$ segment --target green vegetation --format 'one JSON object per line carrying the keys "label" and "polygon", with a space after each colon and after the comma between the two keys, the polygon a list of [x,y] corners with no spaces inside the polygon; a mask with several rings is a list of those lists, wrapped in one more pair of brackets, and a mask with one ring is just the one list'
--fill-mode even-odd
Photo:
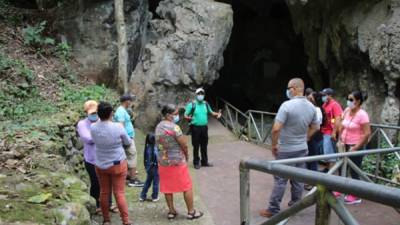
{"label": "green vegetation", "polygon": [[43,35],[43,33],[46,27],[46,21],[43,21],[33,26],[28,25],[27,27],[23,29],[23,32],[24,44],[37,48],[39,48],[46,45],[54,45],[56,41],[52,38],[47,37]]}

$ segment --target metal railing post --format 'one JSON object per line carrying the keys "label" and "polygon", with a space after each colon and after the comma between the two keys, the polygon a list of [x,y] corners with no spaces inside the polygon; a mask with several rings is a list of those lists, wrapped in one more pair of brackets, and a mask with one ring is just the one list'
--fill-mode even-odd
{"label": "metal railing post", "polygon": [[250,225],[250,182],[249,169],[245,168],[241,163],[239,168],[240,172],[240,213],[241,225]]}
{"label": "metal railing post", "polygon": [[249,115],[247,119],[248,129],[248,138],[251,142],[252,139],[251,138],[251,122],[250,117],[251,113],[249,111]]}
{"label": "metal railing post", "polygon": [[[375,183],[379,180],[377,178],[379,175],[379,170],[381,154],[377,154],[375,164],[376,168],[375,166],[375,171],[374,175],[375,175],[374,181]],[[379,128],[377,129],[379,129],[377,135],[378,135],[377,138],[378,144],[377,142],[378,148],[379,150],[381,147],[381,130],[383,129]]]}
{"label": "metal railing post", "polygon": [[316,209],[315,224],[318,225],[329,225],[330,217],[330,205],[329,205],[327,200],[329,192],[328,191],[325,186],[319,185],[317,185],[317,192]]}

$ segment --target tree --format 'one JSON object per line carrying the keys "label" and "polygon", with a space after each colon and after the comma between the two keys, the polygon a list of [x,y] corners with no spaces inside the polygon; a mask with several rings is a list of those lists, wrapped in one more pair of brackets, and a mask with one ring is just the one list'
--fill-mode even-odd
{"label": "tree", "polygon": [[126,28],[125,21],[124,17],[123,0],[114,0],[115,16],[118,40],[118,79],[123,86],[124,93],[128,93],[128,75],[127,66],[128,58]]}

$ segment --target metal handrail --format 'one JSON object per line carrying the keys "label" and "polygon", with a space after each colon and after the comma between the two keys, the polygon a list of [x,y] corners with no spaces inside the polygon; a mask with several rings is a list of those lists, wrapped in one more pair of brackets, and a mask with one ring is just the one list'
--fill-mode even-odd
{"label": "metal handrail", "polygon": [[[249,169],[253,169],[306,182],[310,184],[318,184],[318,188],[313,188],[305,198],[288,209],[274,216],[262,225],[275,224],[286,224],[292,215],[314,204],[317,205],[317,215],[316,224],[322,225],[327,224],[330,208],[332,208],[344,223],[353,225],[358,224],[350,212],[346,209],[341,201],[337,201],[326,189],[335,190],[345,193],[355,194],[360,197],[395,207],[400,207],[399,189],[396,189],[376,184],[372,184],[370,177],[374,178],[374,181],[381,180],[391,184],[400,186],[399,182],[395,182],[379,176],[379,171],[382,159],[380,154],[394,153],[400,162],[400,147],[395,147],[384,129],[390,129],[399,132],[400,127],[393,125],[371,124],[371,127],[375,129],[369,139],[370,142],[375,136],[378,138],[378,149],[316,156],[292,159],[271,161],[267,162],[258,160],[242,161],[240,166],[241,220],[241,224],[246,225],[250,224],[249,215]],[[264,116],[276,116],[276,113],[267,112],[256,110],[249,110],[244,113],[223,99],[218,99],[224,103],[228,113],[230,124],[233,129],[239,135],[243,135],[236,130],[244,130],[247,128],[247,134],[248,140],[258,143],[264,143],[269,138],[270,132],[264,133]],[[292,163],[317,161],[335,158],[340,159],[329,171],[327,174],[318,173],[285,165]],[[354,156],[361,156],[377,154],[376,163],[375,174],[369,174],[362,171],[357,165],[353,163],[349,157]],[[360,177],[363,181],[359,181],[346,178],[349,168],[353,169]],[[257,114],[261,116],[261,127],[259,131],[257,122],[253,115]],[[246,122],[239,124],[238,115],[244,116]],[[381,141],[386,142],[390,148],[381,149]],[[339,177],[331,175],[340,169],[343,177]],[[256,133],[254,140],[251,131],[253,127]],[[232,118],[231,109],[236,116],[234,122]],[[385,197],[376,198],[379,194],[383,194]],[[343,184],[352,184],[349,186],[340,186]],[[309,178],[307,177],[310,172],[311,174]],[[237,126],[242,126],[238,129]]]}
{"label": "metal handrail", "polygon": [[[291,216],[316,203],[316,224],[321,225],[328,224],[330,211],[331,207],[345,224],[354,225],[358,223],[340,200],[336,200],[329,191],[340,191],[338,192],[353,194],[362,198],[381,203],[390,206],[399,208],[400,204],[400,189],[375,184],[351,161],[350,157],[355,156],[362,156],[374,154],[385,154],[400,151],[400,147],[395,148],[379,149],[332,154],[328,155],[296,158],[270,161],[260,160],[242,160],[240,164],[240,201],[241,225],[250,225],[250,218],[249,209],[250,205],[249,198],[250,194],[249,171],[251,169],[296,180],[318,186],[309,192],[305,198],[298,202],[288,209],[275,215],[261,225],[279,224],[286,224]],[[332,159],[335,158],[341,158],[330,170],[327,174],[312,171],[287,165],[287,164],[311,162],[323,159]],[[365,181],[360,181],[347,178],[347,164]],[[342,166],[342,177],[331,175]]]}

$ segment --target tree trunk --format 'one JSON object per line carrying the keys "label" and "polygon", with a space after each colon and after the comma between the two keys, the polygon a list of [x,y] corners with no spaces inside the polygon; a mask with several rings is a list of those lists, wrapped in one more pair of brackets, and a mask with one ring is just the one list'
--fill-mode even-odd
{"label": "tree trunk", "polygon": [[118,39],[118,78],[119,82],[123,87],[124,93],[128,93],[128,79],[127,68],[128,56],[127,45],[126,28],[125,21],[124,17],[123,0],[114,0],[115,8],[115,17]]}

